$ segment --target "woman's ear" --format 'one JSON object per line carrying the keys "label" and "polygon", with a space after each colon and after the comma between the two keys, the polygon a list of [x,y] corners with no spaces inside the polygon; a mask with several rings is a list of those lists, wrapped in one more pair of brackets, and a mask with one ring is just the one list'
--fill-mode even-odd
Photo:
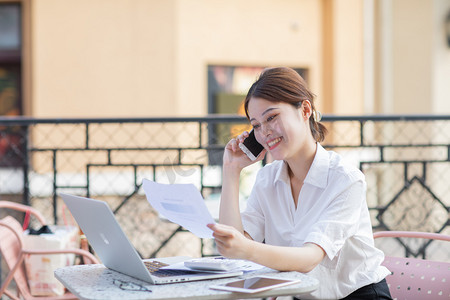
{"label": "woman's ear", "polygon": [[299,112],[304,119],[307,120],[309,119],[312,114],[312,109],[311,102],[308,100],[303,100],[302,103],[301,107],[300,105],[300,110]]}

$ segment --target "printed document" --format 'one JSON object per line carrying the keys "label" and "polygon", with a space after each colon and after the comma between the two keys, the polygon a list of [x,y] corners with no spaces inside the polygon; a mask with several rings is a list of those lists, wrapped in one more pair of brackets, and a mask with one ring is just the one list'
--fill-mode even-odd
{"label": "printed document", "polygon": [[[252,261],[236,259],[225,259],[228,260],[232,260],[236,261],[236,263],[234,267],[230,269],[225,271],[213,270],[214,269],[208,270],[204,269],[200,270],[203,272],[220,273],[234,272],[239,271],[243,271],[244,273],[256,271],[264,268],[264,266],[253,262]],[[175,263],[168,266],[165,266],[160,269],[182,270],[187,271],[192,271],[193,269],[186,266],[184,263],[188,261],[182,261],[184,262]],[[206,257],[208,258],[200,258],[191,259],[195,261],[196,261],[204,259],[206,260],[210,260],[211,258]]]}
{"label": "printed document", "polygon": [[163,217],[185,228],[201,238],[213,238],[212,234],[212,230],[207,227],[207,224],[211,224],[216,223],[205,205],[204,200],[197,188],[192,184],[161,184],[145,179],[143,179],[143,186],[147,199],[151,206]]}

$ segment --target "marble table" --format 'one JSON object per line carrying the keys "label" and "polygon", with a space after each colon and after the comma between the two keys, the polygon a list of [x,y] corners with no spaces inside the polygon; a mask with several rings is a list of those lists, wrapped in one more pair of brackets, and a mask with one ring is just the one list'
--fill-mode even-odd
{"label": "marble table", "polygon": [[[188,282],[159,285],[153,285],[109,269],[100,263],[96,265],[80,265],[61,268],[55,270],[55,277],[71,292],[80,299],[197,299],[230,299],[259,298],[275,296],[283,296],[296,295],[310,292],[318,288],[319,284],[318,280],[304,274],[296,272],[279,272],[266,268],[237,277],[221,279]],[[242,278],[251,277],[258,275],[263,275],[280,278],[284,278],[301,279],[301,283],[254,294],[235,293],[210,289],[209,286],[224,283]]]}

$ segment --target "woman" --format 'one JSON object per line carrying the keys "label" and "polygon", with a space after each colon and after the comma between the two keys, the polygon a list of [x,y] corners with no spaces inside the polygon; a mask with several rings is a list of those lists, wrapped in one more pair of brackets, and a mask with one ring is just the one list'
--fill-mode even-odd
{"label": "woman", "polygon": [[268,151],[275,161],[265,166],[259,172],[245,211],[241,214],[239,208],[239,178],[241,170],[253,163],[238,147],[248,135],[248,131],[231,140],[225,147],[223,163],[223,183],[220,210],[220,224],[208,225],[213,231],[219,253],[230,258],[247,259],[280,271],[297,271],[306,273],[320,280],[319,289],[301,298],[336,299],[347,297],[351,299],[391,299],[385,278],[390,272],[380,264],[384,257],[383,253],[374,247],[371,224],[365,196],[366,186],[364,175],[357,169],[343,163],[339,155],[331,151],[327,151],[319,144],[324,138],[327,129],[319,122],[320,115],[315,109],[312,95],[303,79],[291,68],[271,68],[265,70],[251,87],[245,100],[245,110],[258,142],[265,148],[256,161],[260,161]]}

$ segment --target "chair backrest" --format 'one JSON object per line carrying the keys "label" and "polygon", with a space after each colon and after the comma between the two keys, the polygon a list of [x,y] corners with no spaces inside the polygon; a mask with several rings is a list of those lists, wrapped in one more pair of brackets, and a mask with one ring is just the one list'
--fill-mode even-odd
{"label": "chair backrest", "polygon": [[5,208],[26,213],[26,212],[30,212],[31,215],[35,216],[38,221],[43,225],[46,225],[47,223],[44,216],[37,210],[33,208],[33,207],[18,203],[9,201],[3,201],[0,201],[0,208]]}
{"label": "chair backrest", "polygon": [[2,256],[10,271],[2,285],[0,295],[4,292],[13,278],[16,284],[18,289],[25,299],[31,296],[28,285],[27,280],[24,263],[23,262],[23,252],[22,254],[23,247],[22,228],[19,222],[15,218],[8,216],[0,220],[0,251]]}
{"label": "chair backrest", "polygon": [[[450,299],[450,263],[432,261],[415,258],[404,258],[386,256],[383,265],[387,267],[391,272],[386,278],[393,299]],[[374,238],[389,237],[397,237],[420,238],[431,239],[445,241],[450,241],[450,236],[436,233],[393,231],[386,232],[384,231],[374,233]]]}

